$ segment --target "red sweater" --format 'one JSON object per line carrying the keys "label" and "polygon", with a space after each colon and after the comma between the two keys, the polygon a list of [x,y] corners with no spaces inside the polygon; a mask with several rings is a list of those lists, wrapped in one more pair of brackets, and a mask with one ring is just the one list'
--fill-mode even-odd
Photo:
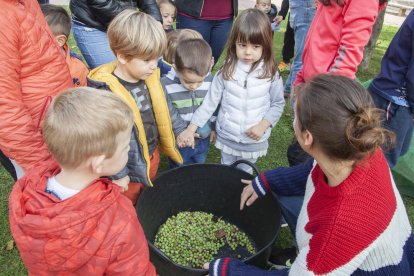
{"label": "red sweater", "polygon": [[310,27],[306,40],[302,57],[303,67],[298,73],[294,84],[298,85],[304,82],[307,82],[317,74],[326,73],[336,73],[354,79],[357,68],[361,61],[363,56],[363,50],[369,39],[379,11],[379,4],[378,0],[347,0],[343,7],[339,6],[334,0],[330,6],[325,6],[319,3],[316,14]]}

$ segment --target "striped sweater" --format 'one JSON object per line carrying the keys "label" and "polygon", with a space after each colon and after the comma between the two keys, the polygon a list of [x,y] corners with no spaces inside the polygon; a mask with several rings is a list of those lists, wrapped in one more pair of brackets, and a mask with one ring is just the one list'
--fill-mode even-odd
{"label": "striped sweater", "polygon": [[[194,113],[197,109],[202,103],[207,93],[210,88],[213,78],[211,74],[208,74],[201,86],[197,90],[191,91],[187,90],[181,83],[179,78],[178,78],[175,69],[171,68],[167,75],[161,78],[161,82],[165,90],[168,94],[172,102],[172,103],[179,113],[182,119],[187,122],[187,126],[190,123]],[[209,121],[206,125],[198,129],[196,132],[200,134],[201,138],[205,138],[209,135],[211,130]],[[216,120],[214,114],[211,120],[212,121]]]}
{"label": "striped sweater", "polygon": [[[356,166],[351,175],[336,187],[330,187],[326,182],[324,173],[316,162],[310,167],[311,171],[307,179],[304,201],[298,220],[296,234],[299,252],[298,256],[290,269],[280,270],[264,271],[229,258],[216,260],[210,264],[210,275],[391,275],[414,275],[414,240],[411,227],[403,203],[392,177],[386,161],[381,150],[378,150],[364,162]],[[305,186],[290,182],[281,182],[277,178],[287,179],[286,175],[303,175],[309,164],[290,168],[280,168],[275,171],[269,171],[262,174],[253,181],[253,185],[259,196],[267,192],[281,190],[288,195],[290,188],[294,194],[300,194],[300,188]],[[304,178],[294,176],[295,181]],[[275,184],[283,186],[280,190]]]}

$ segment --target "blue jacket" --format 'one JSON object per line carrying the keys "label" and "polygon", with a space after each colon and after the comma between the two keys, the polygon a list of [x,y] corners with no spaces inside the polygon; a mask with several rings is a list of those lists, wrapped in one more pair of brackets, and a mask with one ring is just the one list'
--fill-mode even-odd
{"label": "blue jacket", "polygon": [[398,105],[403,106],[410,107],[412,113],[414,113],[414,38],[414,11],[411,11],[391,42],[382,60],[381,69],[380,74],[376,77],[368,88],[371,92],[376,93],[380,96]]}

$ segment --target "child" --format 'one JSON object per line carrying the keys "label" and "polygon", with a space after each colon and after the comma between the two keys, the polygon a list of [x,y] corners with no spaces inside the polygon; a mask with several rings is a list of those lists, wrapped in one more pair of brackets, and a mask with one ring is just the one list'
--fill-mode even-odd
{"label": "child", "polygon": [[[214,78],[211,88],[207,94],[202,105],[197,110],[182,137],[187,144],[194,144],[194,134],[199,126],[203,126],[210,118],[217,107],[221,103],[216,124],[217,139],[215,145],[221,152],[221,164],[231,164],[240,159],[245,159],[254,163],[258,157],[266,155],[268,147],[268,139],[272,128],[276,124],[282,114],[285,102],[283,95],[283,84],[278,72],[272,49],[272,36],[270,23],[266,15],[257,9],[246,9],[236,20],[227,44],[227,53],[222,68]],[[247,171],[251,170],[246,166],[242,166]]]}
{"label": "child", "polygon": [[73,82],[74,86],[86,86],[87,84],[86,79],[89,71],[83,62],[81,58],[71,51],[67,43],[71,28],[71,19],[66,11],[63,7],[49,4],[41,5],[41,9],[50,28],[58,44],[62,51],[62,53],[66,60]]}
{"label": "child", "polygon": [[299,253],[290,269],[264,271],[244,264],[237,260],[225,258],[210,262],[210,275],[396,275],[412,275],[414,271],[414,239],[403,201],[397,189],[380,145],[391,138],[392,133],[382,128],[378,111],[373,107],[370,95],[361,85],[343,76],[321,75],[313,79],[299,91],[295,109],[294,132],[301,146],[315,161],[288,168],[279,168],[264,172],[252,181],[242,180],[246,185],[241,196],[240,209],[253,204],[257,198],[271,192],[277,195],[284,215],[290,212],[294,202],[288,202],[288,198],[303,194],[305,199],[299,213],[293,213],[289,215],[297,226],[295,230]]}
{"label": "child", "polygon": [[[177,109],[183,120],[189,123],[195,111],[202,103],[207,92],[210,88],[213,77],[211,76],[210,71],[213,64],[212,52],[210,46],[202,39],[189,39],[180,41],[176,49],[173,68],[166,77],[162,78],[161,82],[169,95],[173,104]],[[210,122],[208,122],[196,132],[201,136],[197,140],[194,148],[188,147],[180,148],[179,150],[184,161],[182,165],[187,165],[197,163],[204,163],[208,152],[210,141],[210,133],[211,131]],[[170,159],[170,168],[181,166]]]}
{"label": "child", "polygon": [[175,21],[176,13],[176,8],[174,2],[170,0],[158,0],[157,3],[159,7],[162,18],[162,22],[163,28],[166,32],[169,32],[173,30],[173,22]]}
{"label": "child", "polygon": [[271,0],[256,0],[256,3],[255,8],[262,11],[263,12],[268,15],[272,28],[272,36],[274,31],[278,31],[279,30],[281,26],[280,21],[278,25],[275,21],[275,17],[277,16],[278,12],[278,11],[277,7],[273,4],[272,5]]}
{"label": "child", "polygon": [[165,52],[166,44],[166,35],[159,23],[150,16],[136,10],[126,9],[114,18],[108,28],[108,37],[111,48],[116,55],[117,61],[103,65],[91,71],[88,79],[89,85],[109,90],[123,98],[134,111],[134,127],[130,145],[129,159],[126,167],[112,177],[121,181],[131,181],[125,194],[135,204],[141,190],[145,186],[152,186],[151,180],[156,174],[160,160],[159,155],[158,144],[165,154],[176,162],[182,163],[182,158],[177,148],[174,135],[180,140],[178,134],[185,129],[186,124],[172,105],[168,95],[164,93],[160,81],[160,74],[157,64],[158,58]]}
{"label": "child", "polygon": [[381,72],[372,82],[368,89],[370,92],[377,107],[384,110],[386,115],[386,119],[384,123],[384,127],[396,133],[396,147],[390,151],[386,150],[385,155],[391,168],[395,166],[400,156],[404,155],[408,151],[413,134],[414,96],[414,34],[414,11],[411,11],[398,31],[391,42],[382,60]]}
{"label": "child", "polygon": [[133,122],[133,112],[121,98],[111,93],[90,88],[83,87],[68,90],[57,96],[50,106],[44,122],[43,133],[45,142],[56,161],[38,164],[16,183],[9,198],[9,214],[11,231],[29,275],[155,275],[155,267],[150,263],[147,243],[134,209],[129,200],[120,194],[122,188],[102,176],[114,174],[124,166],[128,159],[129,144]]}
{"label": "child", "polygon": [[179,42],[186,39],[203,39],[202,35],[198,32],[194,30],[190,29],[177,29],[172,31],[167,34],[167,49],[163,56],[165,61],[171,64],[175,63],[174,62],[174,59],[175,51]]}

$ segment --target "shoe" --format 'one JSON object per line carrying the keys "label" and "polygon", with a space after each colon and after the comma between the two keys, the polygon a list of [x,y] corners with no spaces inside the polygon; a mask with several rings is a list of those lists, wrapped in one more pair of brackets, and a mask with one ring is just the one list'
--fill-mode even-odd
{"label": "shoe", "polygon": [[291,64],[290,63],[286,63],[282,61],[281,61],[278,66],[279,70],[282,72],[286,71],[290,71],[291,67]]}
{"label": "shoe", "polygon": [[281,266],[290,267],[293,263],[297,256],[297,250],[294,246],[290,248],[283,248],[285,249],[277,248],[273,248],[271,254],[269,258],[269,262],[278,266]]}

